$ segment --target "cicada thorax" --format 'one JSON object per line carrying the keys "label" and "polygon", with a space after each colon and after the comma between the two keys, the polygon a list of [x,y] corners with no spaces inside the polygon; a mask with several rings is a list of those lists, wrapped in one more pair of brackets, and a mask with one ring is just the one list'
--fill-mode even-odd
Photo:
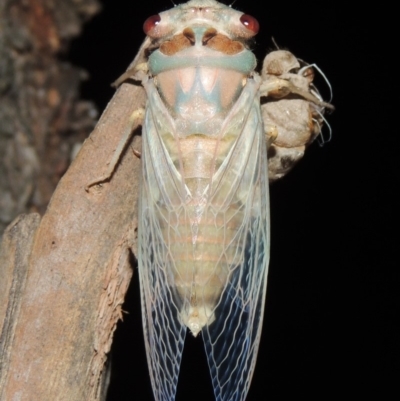
{"label": "cicada thorax", "polygon": [[149,70],[152,77],[145,86],[149,96],[148,114],[146,119],[155,129],[160,140],[159,147],[160,157],[165,158],[173,179],[173,188],[168,189],[155,200],[162,238],[158,240],[168,245],[167,263],[169,267],[167,278],[169,285],[174,288],[181,321],[196,335],[204,326],[212,323],[215,318],[214,311],[222,292],[236,268],[243,264],[244,240],[236,234],[244,220],[246,193],[239,189],[232,192],[232,185],[240,185],[224,179],[227,169],[238,178],[246,175],[241,171],[234,172],[239,167],[226,165],[234,153],[239,151],[238,139],[245,126],[249,124],[249,117],[259,84],[249,77],[256,64],[254,55],[240,42],[218,33],[212,26],[195,25],[174,36],[162,44],[149,58]]}

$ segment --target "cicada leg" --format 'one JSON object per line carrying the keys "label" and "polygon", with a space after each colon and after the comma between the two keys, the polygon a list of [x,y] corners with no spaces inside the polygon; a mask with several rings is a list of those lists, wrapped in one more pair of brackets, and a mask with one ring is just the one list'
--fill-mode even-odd
{"label": "cicada leg", "polygon": [[322,108],[327,108],[334,111],[334,106],[329,103],[323,101],[310,92],[297,87],[292,83],[286,79],[276,78],[276,79],[267,81],[262,83],[260,87],[260,93],[261,97],[266,97],[270,96],[276,98],[282,98],[287,96],[290,94],[294,94],[298,95],[304,99]]}
{"label": "cicada leg", "polygon": [[[138,126],[142,125],[144,118],[145,110],[141,108],[134,111],[130,117],[127,127],[124,131],[122,138],[114,152],[113,158],[111,160],[105,173],[89,184],[85,187],[86,191],[92,186],[108,180],[112,175],[124,149],[131,138],[132,134]],[[122,83],[131,78],[132,78],[136,81],[141,81],[148,73],[148,65],[146,61],[135,65],[134,67],[129,69],[116,80],[111,86],[118,88]],[[133,148],[133,152],[139,159],[141,156],[141,152]]]}
{"label": "cicada leg", "polygon": [[85,188],[87,192],[93,186],[109,180],[113,174],[118,163],[124,150],[129,142],[131,138],[133,133],[137,127],[142,125],[144,118],[145,112],[143,108],[141,108],[134,111],[131,115],[128,123],[125,129],[121,139],[118,145],[113,154],[112,158],[108,164],[106,171],[100,176],[95,180],[88,184]]}
{"label": "cicada leg", "polygon": [[269,177],[270,183],[284,176],[303,157],[306,147],[320,134],[322,125],[324,121],[323,115],[325,110],[334,110],[333,106],[322,99],[313,83],[314,73],[313,68],[295,57],[292,53],[279,49],[268,54],[264,60],[261,77],[262,81],[260,86],[261,108],[268,149],[268,159]]}
{"label": "cicada leg", "polygon": [[147,62],[146,62],[135,65],[133,68],[130,68],[123,74],[114,82],[113,81],[112,86],[116,88],[120,86],[122,83],[131,78],[132,78],[136,81],[142,81],[143,78],[148,75],[148,66]]}
{"label": "cicada leg", "polygon": [[278,136],[278,130],[276,126],[274,125],[270,126],[264,126],[265,133],[266,137],[267,149],[269,149],[271,145],[275,142]]}
{"label": "cicada leg", "polygon": [[141,152],[136,149],[132,148],[133,153],[136,157],[140,159],[141,157]]}

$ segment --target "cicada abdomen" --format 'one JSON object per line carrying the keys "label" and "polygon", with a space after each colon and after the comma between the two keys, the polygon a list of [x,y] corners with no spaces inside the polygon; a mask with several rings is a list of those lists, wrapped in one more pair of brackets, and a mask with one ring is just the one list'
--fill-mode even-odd
{"label": "cicada abdomen", "polygon": [[193,0],[146,20],[144,27],[146,34],[151,38],[153,51],[148,60],[149,79],[143,81],[148,97],[143,128],[142,157],[143,169],[139,222],[139,264],[146,346],[154,393],[157,400],[174,400],[182,351],[187,328],[195,335],[202,332],[217,400],[245,400],[258,348],[265,295],[269,248],[268,188],[266,146],[260,109],[260,78],[254,72],[256,60],[246,43],[259,31],[256,19],[212,0]]}

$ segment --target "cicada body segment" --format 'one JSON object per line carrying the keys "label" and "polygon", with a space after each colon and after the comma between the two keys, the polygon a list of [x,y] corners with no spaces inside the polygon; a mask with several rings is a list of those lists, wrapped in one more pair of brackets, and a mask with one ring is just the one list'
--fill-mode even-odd
{"label": "cicada body segment", "polygon": [[148,98],[142,133],[142,180],[139,222],[139,267],[146,348],[154,393],[157,401],[174,400],[185,335],[188,327],[194,336],[201,332],[204,339],[216,400],[245,400],[254,367],[259,343],[265,295],[269,249],[269,217],[266,145],[260,108],[260,78],[254,71],[256,61],[246,42],[259,30],[255,19],[213,0],[192,0],[154,18],[144,25],[155,49],[148,59],[149,78],[143,82]]}

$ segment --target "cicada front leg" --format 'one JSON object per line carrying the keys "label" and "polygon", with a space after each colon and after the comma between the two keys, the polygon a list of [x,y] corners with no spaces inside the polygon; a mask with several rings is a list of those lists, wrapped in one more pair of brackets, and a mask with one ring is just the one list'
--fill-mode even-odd
{"label": "cicada front leg", "polygon": [[142,126],[144,118],[145,112],[143,108],[141,108],[136,110],[132,113],[124,130],[118,145],[114,151],[111,159],[107,165],[105,172],[93,181],[88,184],[85,188],[87,192],[92,186],[100,184],[107,181],[111,178],[122,155],[127,145],[130,141],[134,132],[138,126]]}
{"label": "cicada front leg", "polygon": [[[140,126],[142,126],[145,114],[145,110],[143,108],[139,108],[132,113],[123,132],[120,140],[107,167],[106,171],[100,176],[86,186],[84,190],[88,191],[93,186],[109,180],[112,176],[120,159],[123,152],[130,141],[135,130]],[[142,82],[147,79],[148,73],[148,69],[147,62],[143,62],[135,65],[133,68],[130,68],[115,81],[111,86],[118,87],[130,78],[136,81]],[[136,156],[140,158],[141,152],[135,149],[132,151]]]}
{"label": "cicada front leg", "polygon": [[312,67],[298,60],[292,53],[279,49],[268,54],[264,60],[262,71],[262,83],[260,87],[262,116],[267,139],[269,176],[270,183],[286,175],[298,161],[303,157],[306,147],[320,134],[324,119],[323,115],[325,110],[334,110],[332,105],[324,101],[312,83],[314,76]]}
{"label": "cicada front leg", "polygon": [[132,68],[130,68],[123,74],[114,82],[113,81],[112,86],[116,88],[129,79],[133,79],[136,81],[140,81],[142,82],[148,75],[148,64],[147,62],[143,62],[136,65]]}

